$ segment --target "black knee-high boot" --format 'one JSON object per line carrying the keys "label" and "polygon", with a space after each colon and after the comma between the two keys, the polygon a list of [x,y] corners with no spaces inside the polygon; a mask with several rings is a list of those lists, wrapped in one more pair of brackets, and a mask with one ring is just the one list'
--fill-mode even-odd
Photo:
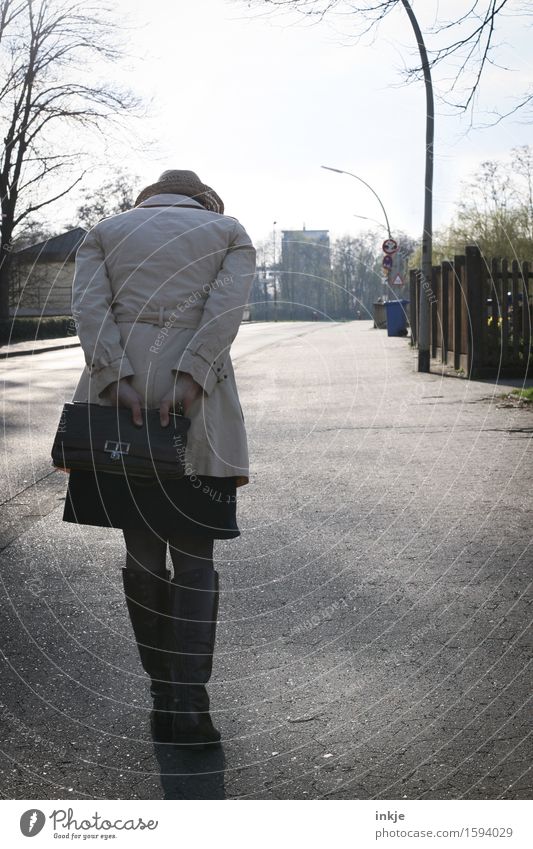
{"label": "black knee-high boot", "polygon": [[153,708],[150,715],[151,733],[156,742],[170,742],[172,738],[173,694],[170,659],[171,655],[170,583],[167,579],[142,569],[123,568],[122,572],[125,597],[142,665],[151,680],[150,690],[153,700]]}
{"label": "black knee-high boot", "polygon": [[219,576],[217,571],[211,568],[200,567],[178,573],[170,583],[170,597],[173,649],[171,665],[175,696],[175,708],[172,739],[175,745],[202,749],[205,745],[220,745],[220,733],[213,725],[209,712],[209,697],[205,686],[211,677],[219,598]]}

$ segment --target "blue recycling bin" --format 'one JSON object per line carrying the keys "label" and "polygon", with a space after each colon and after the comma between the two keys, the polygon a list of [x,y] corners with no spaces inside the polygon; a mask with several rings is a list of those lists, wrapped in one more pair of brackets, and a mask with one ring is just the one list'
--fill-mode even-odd
{"label": "blue recycling bin", "polygon": [[407,316],[405,311],[405,307],[410,300],[400,299],[385,302],[387,318],[387,336],[407,336]]}

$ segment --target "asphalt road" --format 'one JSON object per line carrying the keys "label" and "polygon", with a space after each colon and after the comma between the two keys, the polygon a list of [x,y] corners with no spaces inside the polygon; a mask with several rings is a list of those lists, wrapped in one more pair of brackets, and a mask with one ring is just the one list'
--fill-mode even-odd
{"label": "asphalt road", "polygon": [[224,746],[220,752],[180,754],[152,743],[146,726],[150,704],[147,681],[138,661],[119,580],[124,548],[121,531],[69,525],[61,521],[65,476],[50,472],[48,452],[62,402],[70,397],[82,363],[80,350],[16,358],[1,363],[6,385],[5,469],[2,576],[0,732],[2,738],[1,795],[10,799],[169,798],[315,799],[531,798],[530,694],[531,690],[531,459],[532,411],[502,404],[503,386],[415,373],[415,356],[405,339],[390,338],[367,322],[243,327],[234,347],[235,370],[250,441],[251,481],[239,494],[239,540],[217,542],[216,556],[222,591],[214,672],[210,687],[214,719],[223,732]]}

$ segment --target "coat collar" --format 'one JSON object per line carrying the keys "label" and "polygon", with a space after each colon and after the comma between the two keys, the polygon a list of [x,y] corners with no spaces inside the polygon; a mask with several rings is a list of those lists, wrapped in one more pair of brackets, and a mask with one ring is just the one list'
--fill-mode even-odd
{"label": "coat collar", "polygon": [[197,206],[202,209],[204,209],[203,205],[195,199],[185,195],[166,193],[154,195],[139,204],[137,208],[142,207],[148,207],[152,205],[163,206],[170,206],[184,204]]}

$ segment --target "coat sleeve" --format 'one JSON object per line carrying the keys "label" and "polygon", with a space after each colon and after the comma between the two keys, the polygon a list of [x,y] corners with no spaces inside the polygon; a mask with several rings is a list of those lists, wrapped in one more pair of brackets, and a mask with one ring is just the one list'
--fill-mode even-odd
{"label": "coat sleeve", "polygon": [[72,291],[72,312],[92,385],[100,397],[109,384],[120,379],[135,374],[133,369],[123,350],[119,330],[112,313],[111,306],[113,295],[106,268],[104,251],[96,227],[89,231],[77,251]]}
{"label": "coat sleeve", "polygon": [[240,223],[236,221],[233,236],[217,276],[210,285],[200,322],[193,337],[173,370],[189,373],[208,395],[212,392],[217,383],[225,379],[224,367],[232,342],[237,334],[248,299],[255,273],[256,261],[256,251],[247,233]]}

